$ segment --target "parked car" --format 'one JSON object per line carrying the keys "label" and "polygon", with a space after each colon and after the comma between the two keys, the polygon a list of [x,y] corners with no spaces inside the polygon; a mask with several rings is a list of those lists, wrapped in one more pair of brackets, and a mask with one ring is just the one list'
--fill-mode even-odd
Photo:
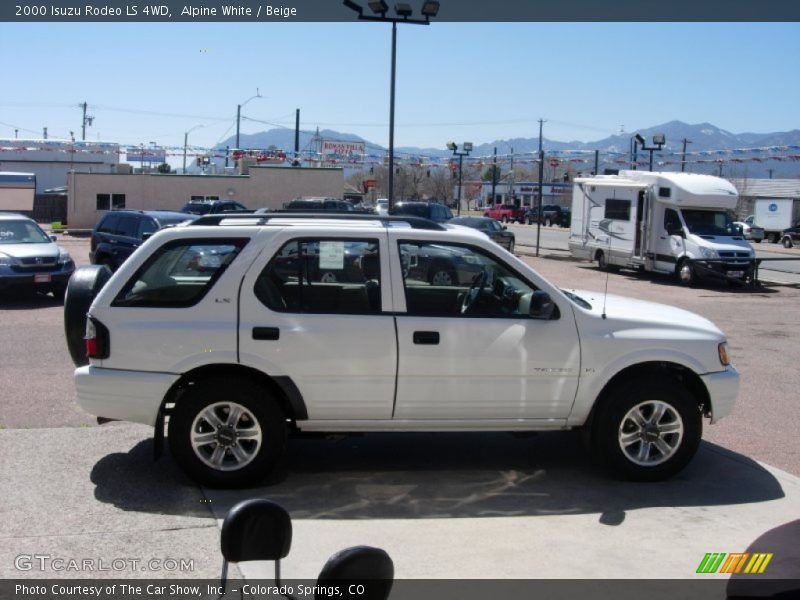
{"label": "parked car", "polygon": [[530,225],[539,222],[546,226],[551,226],[556,225],[562,227],[569,227],[571,223],[571,212],[569,208],[556,205],[542,205],[542,218],[538,220],[538,207],[534,206],[527,210],[525,214],[525,221]]}
{"label": "parked car", "polygon": [[91,236],[89,257],[92,264],[107,265],[113,272],[151,235],[162,228],[188,222],[198,218],[198,216],[182,212],[162,211],[149,211],[120,210],[108,212],[102,217],[93,230]]}
{"label": "parked car", "polygon": [[523,223],[525,218],[525,208],[523,207],[512,204],[505,204],[503,205],[495,205],[484,210],[483,217],[490,218],[506,223],[513,222]]}
{"label": "parked car", "polygon": [[0,212],[0,291],[13,290],[37,291],[51,294],[58,300],[63,300],[67,283],[75,268],[74,262],[68,252],[55,243],[56,237],[47,235],[34,220],[19,214]]}
{"label": "parked car", "polygon": [[284,207],[286,210],[303,212],[308,211],[336,211],[353,212],[355,207],[349,202],[344,200],[332,198],[310,198],[308,199],[296,199],[286,203]]}
{"label": "parked car", "polygon": [[485,217],[456,217],[448,223],[466,226],[481,231],[498,244],[513,253],[515,244],[515,236],[513,232],[508,231],[506,226],[500,224],[497,220]]}
{"label": "parked car", "polygon": [[388,216],[388,199],[378,199],[375,204],[374,211],[377,214],[381,216]]}
{"label": "parked car", "polygon": [[743,236],[747,240],[759,243],[765,238],[765,231],[762,227],[742,221],[737,221],[732,224],[741,227]]}
{"label": "parked car", "polygon": [[781,241],[782,245],[786,248],[792,248],[795,244],[800,243],[800,222],[795,227],[789,228],[783,231],[781,235]]}
{"label": "parked car", "polygon": [[389,212],[390,215],[423,217],[432,221],[440,223],[448,221],[454,217],[449,207],[436,202],[408,201],[396,202],[393,207]]}
{"label": "parked car", "polygon": [[[210,218],[159,231],[101,287],[95,278],[109,274],[91,265],[77,270],[65,301],[84,298],[68,315],[68,347],[85,349],[75,372],[76,398],[83,410],[98,416],[154,426],[157,457],[165,435],[176,463],[196,481],[213,486],[254,486],[278,464],[289,434],[397,431],[525,431],[585,428],[594,454],[620,477],[652,481],[672,476],[688,464],[700,445],[704,415],[714,424],[733,411],[740,379],[729,358],[726,336],[708,320],[682,309],[599,293],[561,290],[478,231],[404,217],[387,217],[382,222],[344,215],[326,220],[299,217],[286,224],[279,214],[262,216],[256,225],[248,214],[217,222]],[[364,272],[363,281],[327,283],[283,276],[276,259],[286,247],[319,242],[322,267],[345,266],[347,244]],[[429,276],[433,262],[444,255],[458,265],[458,285],[432,285]],[[200,271],[187,259],[200,252],[213,258]]]}
{"label": "parked car", "polygon": [[201,200],[196,201],[191,201],[185,204],[180,212],[198,215],[215,214],[227,212],[246,211],[247,209],[244,205],[238,202],[227,200]]}

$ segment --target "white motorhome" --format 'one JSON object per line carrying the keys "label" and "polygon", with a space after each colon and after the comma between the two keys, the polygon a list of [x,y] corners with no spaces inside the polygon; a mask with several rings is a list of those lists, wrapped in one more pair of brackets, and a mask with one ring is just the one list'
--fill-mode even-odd
{"label": "white motorhome", "polygon": [[571,230],[569,248],[576,257],[596,261],[601,269],[630,268],[672,274],[688,286],[701,276],[713,276],[744,281],[752,277],[755,262],[753,250],[731,218],[739,197],[736,190],[728,181],[708,175],[662,172],[620,171],[618,175],[605,175],[576,179],[574,183]]}

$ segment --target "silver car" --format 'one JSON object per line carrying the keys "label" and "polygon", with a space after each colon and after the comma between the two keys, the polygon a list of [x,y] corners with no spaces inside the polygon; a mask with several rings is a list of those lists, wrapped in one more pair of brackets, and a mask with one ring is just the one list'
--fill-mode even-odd
{"label": "silver car", "polygon": [[11,213],[0,213],[0,296],[8,290],[15,289],[34,291],[49,292],[58,300],[63,300],[67,283],[75,268],[74,262],[68,253],[55,243],[55,237],[48,236],[35,221],[22,215]]}
{"label": "silver car", "polygon": [[765,232],[762,227],[742,221],[743,222],[734,222],[734,225],[738,225],[742,228],[742,232],[745,239],[754,242],[759,243],[765,238]]}

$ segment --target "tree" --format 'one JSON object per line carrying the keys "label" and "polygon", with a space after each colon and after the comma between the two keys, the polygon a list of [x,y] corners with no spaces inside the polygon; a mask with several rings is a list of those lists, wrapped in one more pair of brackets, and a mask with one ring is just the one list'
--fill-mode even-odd
{"label": "tree", "polygon": [[168,174],[172,172],[171,167],[168,163],[162,163],[157,167],[157,171],[160,173],[164,174]]}

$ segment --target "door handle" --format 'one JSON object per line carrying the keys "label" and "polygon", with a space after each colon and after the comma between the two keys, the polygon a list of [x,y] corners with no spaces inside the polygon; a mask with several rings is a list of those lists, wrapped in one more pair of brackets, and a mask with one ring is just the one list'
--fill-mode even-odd
{"label": "door handle", "polygon": [[413,334],[413,343],[420,345],[438,345],[440,340],[439,332],[433,331],[415,331]]}
{"label": "door handle", "polygon": [[252,332],[252,338],[255,340],[260,340],[273,341],[278,340],[280,335],[279,328],[275,327],[253,327]]}

